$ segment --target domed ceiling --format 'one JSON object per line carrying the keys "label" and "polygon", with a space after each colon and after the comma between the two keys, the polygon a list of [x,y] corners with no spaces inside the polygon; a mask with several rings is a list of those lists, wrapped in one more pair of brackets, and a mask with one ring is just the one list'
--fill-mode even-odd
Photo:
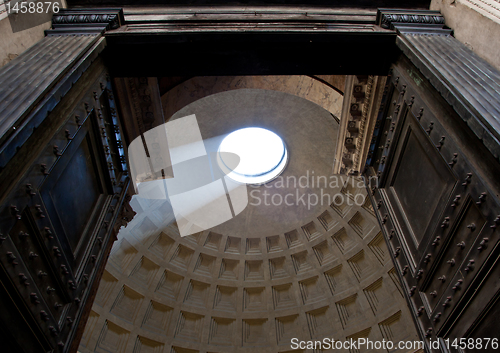
{"label": "domed ceiling", "polygon": [[[203,138],[208,151],[215,151],[224,137],[235,130],[247,127],[261,127],[274,132],[284,140],[289,154],[289,162],[285,170],[278,178],[264,186],[256,187],[248,186],[249,206],[234,218],[214,228],[215,232],[243,237],[256,237],[281,233],[300,225],[303,219],[313,217],[324,205],[306,202],[309,194],[320,195],[321,189],[329,195],[334,189],[314,186],[311,179],[320,176],[330,176],[333,165],[338,131],[338,123],[330,113],[317,105],[303,98],[277,91],[254,89],[239,89],[208,96],[190,104],[173,115],[172,120],[195,114]],[[333,201],[332,196],[325,196],[325,202],[328,206]],[[291,195],[286,200],[289,205],[285,205],[285,195]]]}
{"label": "domed ceiling", "polygon": [[[283,93],[275,85],[273,89],[232,89],[214,94],[205,94],[175,111],[170,121],[194,114],[207,150],[213,150],[227,134],[244,127],[262,127],[277,133],[285,141],[289,154],[289,162],[281,176],[265,185],[247,187],[249,204],[242,212],[223,224],[183,237],[179,233],[172,208],[167,200],[134,197],[131,204],[137,214],[127,227],[121,229],[107,265],[80,346],[80,352],[287,352],[292,350],[291,339],[307,340],[329,338],[337,340],[368,338],[372,340],[418,340],[386,246],[360,178],[331,176],[339,124],[336,115],[315,103],[322,100],[325,106],[332,106],[331,101],[341,102],[341,96],[332,89],[322,88],[329,93],[314,102],[300,94]],[[173,89],[175,95],[194,82],[188,82]],[[266,206],[263,192],[268,193]],[[294,87],[300,92],[305,86]]]}

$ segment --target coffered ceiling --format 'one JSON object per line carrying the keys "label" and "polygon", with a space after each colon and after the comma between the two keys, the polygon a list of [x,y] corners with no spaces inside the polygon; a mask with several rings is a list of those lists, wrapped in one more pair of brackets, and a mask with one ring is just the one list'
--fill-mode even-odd
{"label": "coffered ceiling", "polygon": [[[121,229],[107,265],[79,350],[83,352],[114,350],[118,352],[170,352],[174,353],[217,352],[289,352],[294,337],[304,340],[331,338],[338,340],[365,338],[373,340],[413,340],[417,338],[389,253],[360,178],[342,176],[333,184],[311,186],[317,176],[331,177],[333,169],[343,97],[337,90],[319,80],[305,76],[196,77],[180,83],[162,96],[165,120],[171,121],[195,114],[205,145],[241,127],[254,126],[267,128],[282,136],[290,153],[290,162],[281,177],[264,186],[248,187],[248,192],[257,191],[278,195],[273,202],[297,191],[301,195],[327,195],[316,205],[286,204],[255,204],[255,197],[242,213],[221,225],[184,237],[180,236],[173,210],[168,201],[135,196],[131,203],[137,215],[127,227]],[[283,181],[301,178],[301,185],[287,185]],[[354,205],[354,199],[366,201]]]}

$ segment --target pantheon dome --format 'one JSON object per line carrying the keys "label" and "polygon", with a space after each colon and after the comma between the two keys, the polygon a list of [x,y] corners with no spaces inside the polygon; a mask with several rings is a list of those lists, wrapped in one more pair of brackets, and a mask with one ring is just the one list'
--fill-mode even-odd
{"label": "pantheon dome", "polygon": [[[292,338],[305,341],[326,337],[338,340],[365,338],[372,340],[416,341],[417,337],[392,263],[362,177],[332,174],[341,112],[342,95],[332,87],[307,76],[265,77],[194,77],[166,92],[162,98],[166,109],[172,109],[171,101],[185,101],[172,116],[170,121],[195,114],[207,150],[214,150],[229,133],[248,127],[268,128],[282,138],[289,154],[289,160],[283,172],[275,179],[262,185],[247,185],[248,205],[242,212],[220,225],[182,237],[179,232],[172,206],[167,200],[143,198],[140,193],[132,198],[131,205],[137,214],[127,227],[120,230],[101,282],[79,350],[83,352],[99,352],[114,349],[125,352],[290,352]],[[183,98],[183,92],[194,92],[194,97]]]}
{"label": "pantheon dome", "polygon": [[3,353],[231,353],[236,352],[463,353],[492,352],[499,348],[500,284],[500,9],[498,0],[276,0],[140,0],[72,0],[32,3],[0,0],[0,299],[0,339]]}

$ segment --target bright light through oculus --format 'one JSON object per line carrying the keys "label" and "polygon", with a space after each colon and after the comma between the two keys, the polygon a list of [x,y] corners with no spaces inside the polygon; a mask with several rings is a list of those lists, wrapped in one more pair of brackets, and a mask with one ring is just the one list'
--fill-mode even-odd
{"label": "bright light through oculus", "polygon": [[[218,164],[227,174],[232,179],[239,182],[249,184],[262,184],[271,180],[278,176],[283,170],[287,164],[288,158],[286,147],[282,139],[274,133],[266,129],[253,127],[238,130],[231,133],[224,138],[219,147],[218,160]],[[239,162],[236,167],[230,167],[235,165],[233,154],[239,156]]]}

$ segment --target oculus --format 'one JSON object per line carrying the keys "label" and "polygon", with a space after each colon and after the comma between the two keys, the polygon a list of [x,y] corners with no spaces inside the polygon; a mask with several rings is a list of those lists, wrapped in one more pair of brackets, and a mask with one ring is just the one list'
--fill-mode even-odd
{"label": "oculus", "polygon": [[[222,141],[219,147],[217,155],[218,166],[232,179],[240,183],[260,185],[268,182],[279,176],[286,166],[288,161],[288,154],[285,143],[278,135],[271,131],[266,129],[255,127],[250,127],[237,130],[226,136]],[[239,158],[239,163],[234,167],[230,167],[235,165],[232,156],[237,155]]]}

